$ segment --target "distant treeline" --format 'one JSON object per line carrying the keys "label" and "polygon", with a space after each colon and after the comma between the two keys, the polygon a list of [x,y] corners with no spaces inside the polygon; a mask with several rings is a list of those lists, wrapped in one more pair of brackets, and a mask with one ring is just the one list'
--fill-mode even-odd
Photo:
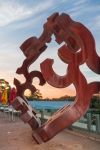
{"label": "distant treeline", "polygon": [[65,95],[65,96],[58,98],[53,98],[49,99],[51,98],[46,98],[36,97],[32,96],[34,97],[30,96],[25,97],[30,101],[34,100],[32,101],[36,100],[43,101],[74,101],[75,100],[75,96],[69,96]]}
{"label": "distant treeline", "polygon": [[[58,98],[53,98],[51,99],[47,98],[43,99],[42,97],[35,97],[29,96],[31,97],[25,97],[30,101],[35,101],[33,100],[42,101],[74,101],[76,97],[77,96],[69,96],[65,95],[65,96]],[[97,95],[93,96],[91,99],[90,108],[96,109],[100,109],[100,97]]]}

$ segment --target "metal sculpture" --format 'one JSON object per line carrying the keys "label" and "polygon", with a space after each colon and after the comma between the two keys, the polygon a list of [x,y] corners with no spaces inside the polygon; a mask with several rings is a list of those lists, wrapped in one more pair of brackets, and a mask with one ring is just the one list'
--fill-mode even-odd
{"label": "metal sculpture", "polygon": [[[44,30],[42,34],[39,38],[33,37],[26,40],[20,47],[26,58],[23,63],[21,67],[17,69],[17,74],[23,74],[26,80],[22,85],[17,79],[13,79],[17,89],[17,96],[12,105],[17,110],[21,110],[22,114],[21,117],[23,121],[28,123],[32,127],[33,131],[33,138],[39,143],[45,142],[49,140],[62,130],[70,125],[84,115],[88,109],[92,95],[100,91],[100,81],[96,82],[88,83],[86,79],[80,70],[79,66],[86,63],[89,68],[96,73],[100,75],[100,57],[97,55],[95,47],[95,42],[93,37],[91,33],[82,23],[76,22],[71,19],[69,15],[63,13],[63,14],[59,15],[59,13],[55,13],[49,17],[44,25]],[[59,88],[63,88],[68,86],[73,83],[75,87],[76,91],[76,99],[72,105],[65,106],[61,109],[56,112],[48,121],[41,125],[40,119],[36,116],[36,112],[29,106],[23,94],[26,89],[30,89],[33,93],[37,90],[33,84],[32,86],[32,81],[34,77],[38,77],[42,86],[47,82],[54,87]],[[51,59],[47,59],[43,61],[40,65],[42,72],[36,71],[29,72],[28,69],[33,62],[39,57],[41,53],[45,51],[47,47],[46,43],[50,43],[52,34],[54,35],[58,44],[65,42],[65,44],[58,49],[58,55],[62,61],[68,65],[67,72],[64,76],[60,76],[56,74],[52,68],[54,61]]]}

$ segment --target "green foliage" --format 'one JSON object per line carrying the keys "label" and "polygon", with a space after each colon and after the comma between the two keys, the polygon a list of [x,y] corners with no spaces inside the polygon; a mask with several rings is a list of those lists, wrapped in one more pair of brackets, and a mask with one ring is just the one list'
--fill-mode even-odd
{"label": "green foliage", "polygon": [[59,101],[74,101],[75,100],[75,96],[70,96],[66,95],[64,96],[63,96],[59,98],[54,98],[50,100]]}
{"label": "green foliage", "polygon": [[28,96],[26,96],[27,99],[32,101],[33,100],[37,100],[42,99],[42,95],[38,89],[37,90],[35,93],[31,94]]}
{"label": "green foliage", "polygon": [[6,89],[10,90],[8,89],[10,89],[10,86],[8,82],[4,79],[0,79],[0,90],[3,91]]}
{"label": "green foliage", "polygon": [[93,96],[91,100],[91,103],[90,108],[97,109],[99,109],[100,111],[100,98],[97,94],[97,96]]}
{"label": "green foliage", "polygon": [[51,99],[47,98],[41,100],[48,101],[74,101],[75,100],[75,96],[70,96],[66,95],[64,96],[63,96],[59,98],[53,98]]}

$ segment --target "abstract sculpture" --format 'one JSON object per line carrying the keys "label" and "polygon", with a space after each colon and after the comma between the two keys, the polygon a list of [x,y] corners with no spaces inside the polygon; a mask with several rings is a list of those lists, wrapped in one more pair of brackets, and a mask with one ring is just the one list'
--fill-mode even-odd
{"label": "abstract sculpture", "polygon": [[[17,110],[21,110],[22,114],[21,115],[22,120],[27,123],[32,127],[33,131],[33,138],[39,143],[45,142],[49,140],[62,130],[70,125],[76,121],[85,114],[89,107],[90,102],[92,95],[100,91],[100,81],[96,82],[88,83],[86,79],[82,73],[79,68],[82,64],[86,63],[89,68],[96,73],[100,75],[100,57],[97,55],[95,47],[95,42],[93,37],[91,33],[82,23],[76,22],[71,19],[69,15],[63,13],[63,14],[59,15],[59,13],[55,13],[49,17],[44,25],[44,30],[42,34],[39,38],[36,37],[32,37],[26,40],[20,47],[26,57],[21,67],[17,69],[17,74],[23,74],[26,80],[22,85],[17,79],[13,79],[17,89],[17,96],[14,101],[12,105]],[[29,88],[33,93],[37,90],[33,84],[32,86],[32,81],[34,77],[38,77],[42,86],[47,82],[52,86],[58,88],[63,88],[68,86],[72,83],[75,87],[76,91],[76,99],[72,105],[65,106],[61,109],[56,112],[48,121],[43,124],[42,125],[40,119],[36,116],[36,112],[28,105],[27,101],[24,96],[24,91]],[[64,42],[66,43],[58,49],[58,55],[62,61],[68,65],[67,72],[64,76],[60,76],[56,74],[52,68],[54,61],[51,59],[47,59],[43,61],[40,65],[42,72],[36,71],[29,72],[28,69],[33,62],[39,57],[41,53],[45,51],[47,47],[46,43],[50,43],[52,34],[54,34],[57,44]]]}

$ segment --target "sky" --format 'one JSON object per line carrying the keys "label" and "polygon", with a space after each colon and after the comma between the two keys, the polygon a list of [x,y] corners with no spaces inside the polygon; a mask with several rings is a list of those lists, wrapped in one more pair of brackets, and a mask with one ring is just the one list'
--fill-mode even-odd
{"label": "sky", "polygon": [[[83,23],[92,33],[95,39],[96,45],[96,50],[98,55],[100,56],[100,0],[65,0],[0,0],[0,79],[4,78],[7,81],[13,86],[13,79],[15,78],[19,79],[22,83],[25,82],[23,75],[17,75],[16,72],[17,68],[21,66],[23,61],[25,57],[19,47],[24,41],[30,37],[34,36],[39,37],[41,34],[43,30],[43,25],[46,21],[47,17],[51,15],[55,12],[64,13],[62,12],[69,14],[72,18],[74,20]],[[29,69],[30,71],[35,70],[40,70],[40,63],[47,58],[51,58],[54,59],[54,63],[53,67],[56,73],[60,75],[64,75],[66,71],[67,65],[62,62],[59,58],[57,54],[57,49],[62,45],[58,45],[55,41],[55,39],[56,38],[52,37],[52,43],[48,44],[48,48],[39,58]],[[73,85],[70,86],[66,88],[60,89],[54,88],[47,84],[46,85],[42,87],[37,84],[39,83],[37,78],[33,79],[33,84],[39,89],[43,96],[45,98],[49,97],[50,98],[54,97],[58,97],[66,95],[75,95],[75,89]],[[86,78],[87,78],[88,82],[95,81],[100,81],[100,75],[98,75],[94,73],[84,64],[79,67]]]}

